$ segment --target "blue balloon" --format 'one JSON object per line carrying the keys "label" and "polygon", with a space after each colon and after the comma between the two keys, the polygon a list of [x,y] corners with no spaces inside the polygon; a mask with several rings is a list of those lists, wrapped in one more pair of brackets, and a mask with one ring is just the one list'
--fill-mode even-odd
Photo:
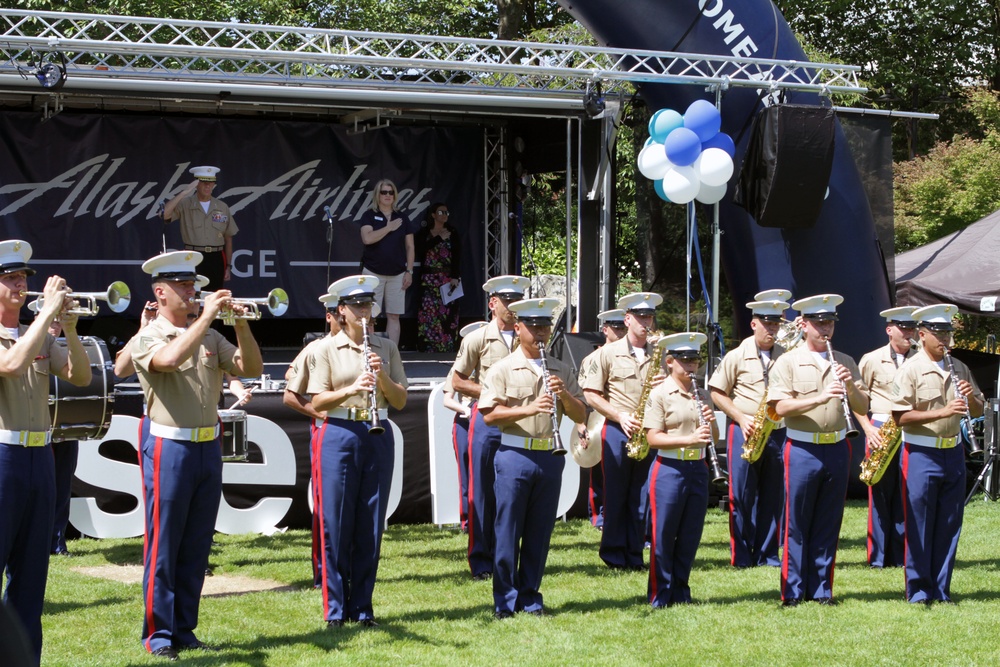
{"label": "blue balloon", "polygon": [[651,137],[658,143],[663,143],[668,135],[675,129],[683,126],[683,117],[677,112],[672,109],[660,109],[654,113],[649,123],[649,132]]}
{"label": "blue balloon", "polygon": [[707,141],[718,133],[721,127],[721,115],[713,104],[705,100],[697,100],[689,106],[684,115],[684,127],[696,133],[700,141]]}
{"label": "blue balloon", "polygon": [[720,132],[706,141],[702,141],[702,149],[703,151],[709,148],[719,148],[727,152],[731,157],[735,158],[735,145],[732,139],[727,133]]}
{"label": "blue balloon", "polygon": [[701,142],[696,133],[689,129],[681,127],[673,130],[666,138],[664,145],[668,159],[674,164],[680,166],[691,166],[701,153]]}
{"label": "blue balloon", "polygon": [[664,191],[663,187],[663,183],[662,179],[658,179],[653,181],[654,190],[659,197],[663,200],[669,203],[673,203],[669,198]]}

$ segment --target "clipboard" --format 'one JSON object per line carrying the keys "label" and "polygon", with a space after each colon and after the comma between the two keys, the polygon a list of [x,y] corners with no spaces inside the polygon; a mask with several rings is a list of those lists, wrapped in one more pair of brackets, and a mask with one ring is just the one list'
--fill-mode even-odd
{"label": "clipboard", "polygon": [[450,282],[440,286],[439,290],[443,304],[447,305],[456,300],[464,295],[461,279],[458,284],[452,289]]}

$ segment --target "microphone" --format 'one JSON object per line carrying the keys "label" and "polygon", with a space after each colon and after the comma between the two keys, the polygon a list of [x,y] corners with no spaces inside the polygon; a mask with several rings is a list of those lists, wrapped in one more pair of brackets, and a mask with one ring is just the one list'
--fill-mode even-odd
{"label": "microphone", "polygon": [[324,210],[324,217],[327,222],[331,223],[333,222],[333,218],[331,210],[329,206],[325,206],[323,210]]}

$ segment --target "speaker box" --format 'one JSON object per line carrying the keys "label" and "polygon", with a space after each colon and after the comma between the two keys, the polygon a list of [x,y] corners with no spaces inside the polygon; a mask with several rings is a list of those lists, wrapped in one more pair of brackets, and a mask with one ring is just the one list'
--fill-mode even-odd
{"label": "speaker box", "polygon": [[585,357],[604,344],[604,337],[602,333],[596,332],[575,333],[567,333],[560,337],[551,350],[551,354],[574,369],[574,372],[579,372],[579,365]]}
{"label": "speaker box", "polygon": [[747,210],[762,227],[802,229],[814,227],[826,194],[834,156],[835,114],[831,108],[781,104],[764,108],[755,119],[733,202]]}

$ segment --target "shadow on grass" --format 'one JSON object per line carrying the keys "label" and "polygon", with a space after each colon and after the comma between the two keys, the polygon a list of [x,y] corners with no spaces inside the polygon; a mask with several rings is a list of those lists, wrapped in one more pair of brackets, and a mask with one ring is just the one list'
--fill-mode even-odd
{"label": "shadow on grass", "polygon": [[94,608],[96,609],[108,606],[122,604],[130,604],[134,599],[130,597],[124,597],[116,596],[114,597],[108,597],[82,602],[56,602],[48,600],[44,601],[44,615],[48,616],[74,612],[80,610]]}

